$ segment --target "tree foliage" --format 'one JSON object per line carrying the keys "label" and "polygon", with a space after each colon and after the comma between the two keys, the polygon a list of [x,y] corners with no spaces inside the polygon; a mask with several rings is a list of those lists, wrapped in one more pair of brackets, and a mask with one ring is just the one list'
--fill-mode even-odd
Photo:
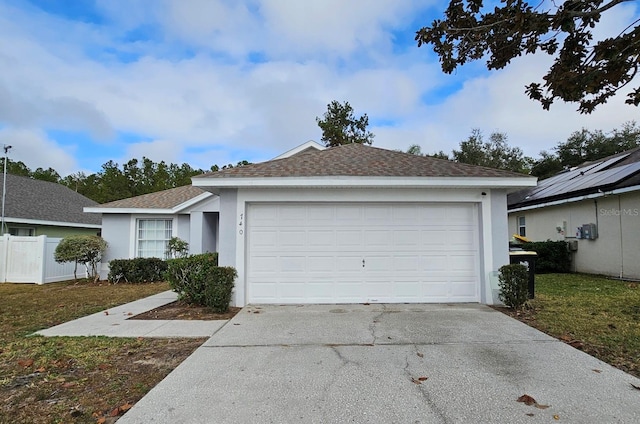
{"label": "tree foliage", "polygon": [[74,278],[77,279],[77,266],[79,263],[85,265],[89,278],[96,280],[99,278],[97,270],[97,266],[108,246],[107,242],[99,236],[85,235],[74,235],[63,238],[57,246],[54,252],[54,258],[57,263],[75,262],[74,274]]}
{"label": "tree foliage", "polygon": [[372,144],[374,136],[374,134],[367,130],[368,122],[368,117],[366,113],[357,119],[354,115],[354,111],[351,105],[347,102],[342,104],[334,100],[327,105],[327,112],[325,112],[322,119],[316,116],[316,121],[322,132],[322,140],[327,147],[331,147],[353,143]]}
{"label": "tree foliage", "polygon": [[482,132],[478,129],[473,129],[471,135],[460,143],[459,150],[453,150],[453,160],[457,162],[488,167],[522,173],[529,173],[533,161],[531,158],[524,156],[523,151],[517,147],[510,147],[507,143],[507,136],[505,133],[495,132],[491,134],[488,141],[485,141]]}
{"label": "tree foliage", "polygon": [[[502,0],[495,8],[493,2],[485,8],[483,0],[451,0],[444,14],[444,19],[434,20],[431,24],[417,31],[415,38],[419,46],[430,44],[440,60],[443,72],[450,73],[467,62],[486,58],[488,70],[503,69],[517,56],[542,52],[554,57],[553,64],[543,78],[544,83],[534,82],[526,86],[526,92],[530,98],[539,101],[547,110],[556,99],[579,104],[578,110],[582,113],[589,113],[631,82],[638,70],[640,51],[640,30],[639,19],[629,26],[618,28],[614,36],[595,41],[593,34],[603,14],[616,6],[629,0],[596,0],[536,1],[531,4],[526,1]],[[628,91],[626,103],[636,106],[640,105],[640,86]]]}

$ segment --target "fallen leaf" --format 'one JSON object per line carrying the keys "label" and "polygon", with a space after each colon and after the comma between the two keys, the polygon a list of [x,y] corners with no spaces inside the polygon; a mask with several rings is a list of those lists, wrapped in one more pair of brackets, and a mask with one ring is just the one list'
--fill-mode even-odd
{"label": "fallen leaf", "polygon": [[127,411],[133,407],[134,406],[127,402],[119,408],[122,413],[123,411],[123,413]]}
{"label": "fallen leaf", "polygon": [[36,372],[41,373],[46,371],[47,370],[43,367],[39,367],[39,368],[35,370]]}
{"label": "fallen leaf", "polygon": [[104,424],[106,423],[106,419],[105,417],[101,417],[97,420],[97,424]]}
{"label": "fallen leaf", "polygon": [[115,417],[119,415],[120,413],[120,412],[119,408],[115,408],[108,414],[112,417]]}
{"label": "fallen leaf", "polygon": [[106,315],[109,315],[109,311],[104,311],[105,316]]}
{"label": "fallen leaf", "polygon": [[528,414],[524,414],[531,417],[535,416],[535,414],[531,413],[526,413]]}
{"label": "fallen leaf", "polygon": [[560,419],[559,415],[553,415],[554,420],[559,420]]}
{"label": "fallen leaf", "polygon": [[125,315],[129,316],[133,316],[133,313],[129,312]]}
{"label": "fallen leaf", "polygon": [[18,365],[24,368],[27,368],[33,365],[34,361],[33,359],[28,359],[24,360],[18,360]]}
{"label": "fallen leaf", "polygon": [[428,377],[424,376],[420,377],[417,379],[422,382],[423,381],[424,381],[428,380]]}
{"label": "fallen leaf", "polygon": [[425,355],[419,352],[417,354],[418,357],[423,358],[424,356]]}
{"label": "fallen leaf", "polygon": [[573,340],[573,338],[571,336],[567,335],[562,335],[561,337],[560,335],[560,339],[566,342],[569,342]]}
{"label": "fallen leaf", "polygon": [[70,388],[76,385],[76,383],[74,382],[69,382],[62,384],[62,387],[65,388]]}
{"label": "fallen leaf", "polygon": [[232,325],[241,325],[239,323],[235,323]]}
{"label": "fallen leaf", "polygon": [[597,373],[601,373],[602,371],[598,369],[594,369],[591,371],[593,371]]}
{"label": "fallen leaf", "polygon": [[517,399],[517,402],[521,402],[524,403],[529,406],[533,405],[537,403],[534,398],[526,394],[524,394]]}
{"label": "fallen leaf", "polygon": [[412,381],[415,385],[416,384],[420,385],[421,383],[422,382],[418,380],[420,379],[416,379],[412,377],[411,379],[411,383]]}
{"label": "fallen leaf", "polygon": [[103,370],[105,370],[109,368],[111,366],[108,364],[105,363],[98,365],[98,369]]}
{"label": "fallen leaf", "polygon": [[64,304],[60,304],[56,306],[60,308],[66,307],[65,306]]}

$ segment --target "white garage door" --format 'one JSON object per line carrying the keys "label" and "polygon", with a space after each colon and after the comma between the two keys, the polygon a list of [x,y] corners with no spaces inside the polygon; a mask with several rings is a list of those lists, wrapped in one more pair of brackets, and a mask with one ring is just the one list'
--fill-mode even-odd
{"label": "white garage door", "polygon": [[249,303],[351,303],[374,302],[479,302],[478,242],[477,207],[472,204],[458,204],[282,203],[278,204],[250,204],[247,210],[247,297]]}

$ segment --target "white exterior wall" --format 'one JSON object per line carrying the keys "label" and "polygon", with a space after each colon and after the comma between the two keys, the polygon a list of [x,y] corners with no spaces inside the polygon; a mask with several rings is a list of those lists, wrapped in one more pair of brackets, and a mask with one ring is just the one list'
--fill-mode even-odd
{"label": "white exterior wall", "polygon": [[480,285],[481,303],[493,303],[493,296],[489,282],[490,274],[495,273],[501,265],[508,264],[508,251],[506,194],[505,190],[457,189],[374,189],[370,188],[352,189],[324,189],[320,188],[298,189],[222,189],[220,195],[220,204],[219,239],[220,251],[219,262],[221,266],[234,266],[238,273],[233,301],[236,306],[244,306],[246,302],[246,291],[245,260],[246,210],[247,204],[255,202],[433,202],[471,202],[479,205],[479,236],[481,280]]}
{"label": "white exterior wall", "polygon": [[109,269],[108,262],[114,259],[130,258],[130,242],[129,238],[131,233],[131,218],[129,214],[102,214],[102,237],[108,242],[108,247],[103,258],[101,263],[100,274],[100,279],[106,279],[108,274]]}
{"label": "white exterior wall", "polygon": [[[625,278],[640,279],[640,207],[640,192],[632,192],[616,195],[611,195],[548,207],[509,213],[509,235],[517,234],[517,217],[525,216],[527,238],[536,241],[578,240],[578,250],[574,253],[572,267],[575,272],[598,274]],[[597,224],[598,236],[597,240],[576,239],[576,228],[589,223]],[[566,234],[559,233],[556,227],[562,227],[566,222]]]}

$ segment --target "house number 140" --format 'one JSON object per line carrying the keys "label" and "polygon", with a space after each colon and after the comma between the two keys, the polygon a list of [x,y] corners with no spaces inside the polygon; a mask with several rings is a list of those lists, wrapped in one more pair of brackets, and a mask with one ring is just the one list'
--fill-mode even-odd
{"label": "house number 140", "polygon": [[240,227],[239,234],[242,235],[243,235],[243,230],[242,228],[243,224],[243,220],[244,214],[240,214],[239,227]]}

